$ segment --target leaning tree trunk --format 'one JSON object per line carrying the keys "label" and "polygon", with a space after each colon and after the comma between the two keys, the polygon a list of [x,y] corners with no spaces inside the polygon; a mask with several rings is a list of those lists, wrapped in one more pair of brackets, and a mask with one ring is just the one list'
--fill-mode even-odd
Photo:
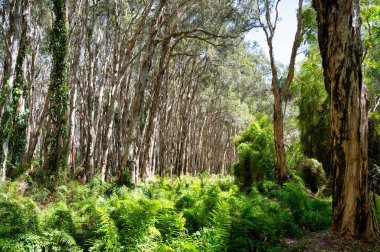
{"label": "leaning tree trunk", "polygon": [[337,234],[352,238],[360,238],[368,240],[374,240],[379,238],[378,226],[374,212],[374,205],[370,196],[368,178],[368,152],[367,148],[368,128],[368,106],[365,92],[363,88],[361,67],[362,61],[362,53],[360,31],[359,0],[339,0],[335,1],[313,0],[313,6],[317,12],[319,42],[323,63],[326,88],[330,95],[331,99],[332,162],[333,188],[333,231]]}

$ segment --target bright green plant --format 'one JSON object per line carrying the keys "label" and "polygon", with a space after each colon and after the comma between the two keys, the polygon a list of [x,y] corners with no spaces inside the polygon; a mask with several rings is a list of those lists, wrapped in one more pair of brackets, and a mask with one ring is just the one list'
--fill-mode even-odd
{"label": "bright green plant", "polygon": [[[186,177],[169,179],[165,178],[132,188],[103,183],[97,180],[87,186],[72,182],[58,188],[47,197],[20,197],[17,193],[17,183],[11,182],[0,188],[0,251],[143,251],[162,252],[177,251],[181,252],[238,251],[282,251],[278,241],[285,237],[297,237],[308,231],[318,231],[330,226],[331,210],[327,203],[321,200],[313,200],[308,197],[308,192],[301,182],[291,182],[280,186],[270,181],[261,181],[253,184],[249,194],[240,192],[231,176],[210,176],[204,173],[201,178]],[[39,199],[40,208],[31,198]]]}
{"label": "bright green plant", "polygon": [[300,140],[303,152],[308,158],[315,158],[322,163],[327,175],[329,174],[330,168],[330,163],[331,151],[329,151],[330,147],[330,130],[329,107],[329,98],[324,86],[323,70],[321,66],[321,59],[316,47],[312,46],[309,52],[308,57],[303,63],[296,79],[296,87],[299,91],[300,96],[297,102],[299,110],[298,120],[298,124],[300,132]]}
{"label": "bright green plant", "polygon": [[261,115],[249,125],[247,129],[243,131],[240,135],[236,137],[234,141],[238,152],[239,161],[233,165],[234,173],[241,188],[249,188],[253,181],[257,181],[265,179],[271,179],[273,174],[275,165],[275,155],[273,137],[273,131],[272,122],[267,115]]}

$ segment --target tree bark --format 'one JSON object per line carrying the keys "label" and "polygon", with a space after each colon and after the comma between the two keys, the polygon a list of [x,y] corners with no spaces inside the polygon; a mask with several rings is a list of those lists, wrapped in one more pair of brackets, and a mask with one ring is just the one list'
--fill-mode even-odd
{"label": "tree bark", "polygon": [[8,158],[9,146],[9,142],[11,135],[12,127],[13,93],[13,89],[15,78],[15,74],[17,62],[17,57],[19,53],[19,49],[21,21],[22,20],[21,15],[21,4],[19,0],[11,2],[9,17],[10,22],[9,29],[6,39],[9,45],[9,48],[6,53],[6,58],[4,64],[4,68],[3,83],[5,95],[5,101],[1,104],[0,118],[4,133],[1,132],[4,137],[3,139],[0,139],[2,146],[2,153],[1,160],[2,164],[1,181],[4,182],[6,178],[6,171]]}
{"label": "tree bark", "polygon": [[52,61],[51,80],[49,88],[49,94],[47,98],[49,100],[48,111],[50,126],[47,132],[45,159],[45,163],[44,165],[47,182],[48,182],[50,176],[62,175],[61,173],[67,166],[67,159],[69,142],[67,138],[69,134],[68,131],[68,115],[69,98],[67,80],[68,39],[67,16],[67,4],[66,0],[53,0],[53,9],[55,16],[52,33],[53,34],[51,44]]}
{"label": "tree bark", "polygon": [[297,23],[297,27],[292,47],[289,65],[289,69],[285,79],[278,78],[278,73],[274,55],[273,42],[277,24],[279,17],[277,8],[280,0],[275,1],[274,10],[275,17],[273,22],[271,15],[272,10],[270,0],[264,1],[265,7],[264,11],[260,9],[260,4],[258,0],[257,6],[259,13],[263,12],[265,15],[264,19],[258,16],[258,21],[265,34],[269,50],[270,63],[272,75],[272,90],[274,98],[273,110],[274,128],[274,139],[276,155],[276,177],[279,184],[281,184],[285,182],[287,178],[286,173],[286,159],[284,143],[283,126],[283,119],[285,115],[285,111],[283,111],[283,104],[286,100],[288,96],[290,86],[293,80],[294,75],[295,63],[298,49],[300,46],[303,34],[302,29],[302,10],[303,0],[298,0]]}
{"label": "tree bark", "polygon": [[333,224],[332,228],[335,233],[346,237],[377,241],[379,237],[379,230],[374,211],[374,205],[369,193],[368,170],[368,105],[362,81],[362,51],[360,29],[360,19],[359,0],[341,0],[333,1],[313,0],[313,6],[317,13],[319,44],[322,56],[326,88],[331,98],[330,110],[331,114],[332,148],[333,201]]}

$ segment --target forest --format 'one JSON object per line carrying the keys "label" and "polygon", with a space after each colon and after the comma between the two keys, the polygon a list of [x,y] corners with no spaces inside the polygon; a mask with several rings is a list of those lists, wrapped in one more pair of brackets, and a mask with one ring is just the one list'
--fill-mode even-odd
{"label": "forest", "polygon": [[[380,251],[380,0],[47,0],[0,0],[0,252],[110,251],[165,252],[331,251]],[[279,60],[276,40],[282,27],[284,7],[294,3],[297,8],[287,10],[295,19],[292,41],[282,41],[290,46],[286,63]],[[247,40],[247,33],[264,35],[264,43]]]}

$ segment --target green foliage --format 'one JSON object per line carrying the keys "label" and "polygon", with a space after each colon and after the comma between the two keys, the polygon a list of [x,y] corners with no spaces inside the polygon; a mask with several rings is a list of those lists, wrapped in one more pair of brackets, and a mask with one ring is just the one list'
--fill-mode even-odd
{"label": "green foliage", "polygon": [[378,194],[375,198],[376,202],[376,213],[377,221],[380,222],[380,197]]}
{"label": "green foliage", "polygon": [[[80,249],[76,244],[75,239],[68,233],[60,228],[66,225],[57,225],[57,223],[66,223],[69,215],[72,213],[68,210],[62,214],[62,211],[54,210],[52,216],[45,223],[44,213],[40,211],[36,204],[28,198],[18,196],[13,192],[13,187],[10,186],[7,193],[0,197],[0,251],[25,251],[29,252],[40,251],[80,251]],[[62,207],[58,205],[52,209],[61,209]],[[46,214],[49,215],[49,209]]]}
{"label": "green foliage", "polygon": [[164,207],[158,211],[156,219],[156,227],[160,233],[162,238],[164,242],[168,242],[169,243],[176,238],[182,235],[185,231],[185,227],[186,219],[184,218],[182,213],[178,213],[175,209],[174,207]]}
{"label": "green foliage", "polygon": [[63,0],[53,0],[53,10],[55,17],[50,37],[50,51],[52,55],[52,61],[51,80],[48,97],[49,101],[49,108],[48,113],[50,121],[50,125],[47,138],[47,145],[48,143],[46,154],[45,181],[51,183],[51,180],[56,181],[61,173],[67,165],[68,145],[68,106],[69,96],[67,78],[67,72],[68,64],[67,60],[68,50],[68,31],[65,16],[65,4]]}
{"label": "green foliage", "polygon": [[380,65],[379,61],[380,53],[380,49],[379,45],[380,41],[380,0],[363,0],[361,8],[363,43],[364,50],[365,54],[363,71],[364,73],[364,82],[368,89],[368,97],[371,102],[371,111],[377,110],[377,112],[380,112],[380,106],[374,107],[377,104],[379,104],[380,98],[379,92],[380,90]]}
{"label": "green foliage", "polygon": [[369,133],[368,138],[368,153],[369,161],[368,159],[369,169],[369,175],[371,183],[372,189],[375,193],[380,194],[380,112],[374,112],[369,115],[368,129]]}
{"label": "green foliage", "polygon": [[11,238],[15,235],[25,233],[29,231],[33,232],[39,229],[38,217],[38,213],[35,205],[31,202],[24,201],[24,202],[17,201],[13,201],[9,199],[5,198],[1,198],[0,205],[0,217],[1,221],[0,230],[0,237],[6,238]]}
{"label": "green foliage", "polygon": [[48,214],[47,219],[47,223],[46,223],[48,227],[54,229],[61,230],[71,235],[75,235],[76,229],[73,218],[72,213],[69,209],[68,211],[66,204],[63,202],[58,202],[50,211]]}
{"label": "green foliage", "polygon": [[319,200],[312,200],[308,199],[305,189],[298,185],[293,183],[286,183],[281,191],[280,190],[278,195],[284,207],[288,208],[291,212],[293,216],[296,223],[302,227],[307,230],[313,231],[322,230],[330,226],[331,222],[331,207],[323,201]]}
{"label": "green foliage", "polygon": [[254,121],[238,136],[234,140],[238,152],[239,162],[233,164],[234,174],[238,180],[239,184],[242,188],[246,188],[250,187],[253,181],[259,181],[265,179],[269,179],[273,177],[272,175],[275,167],[275,155],[273,137],[273,126],[271,120],[266,115],[261,115]]}
{"label": "green foliage", "polygon": [[311,7],[303,9],[303,13],[302,28],[305,35],[304,36],[304,43],[309,44],[315,44],[317,41],[317,26],[316,15],[315,10]]}
{"label": "green foliage", "polygon": [[317,160],[313,159],[304,159],[300,165],[300,170],[301,176],[305,184],[313,193],[317,193],[327,182],[327,179],[324,171],[322,165]]}
{"label": "green foliage", "polygon": [[[29,195],[41,201],[41,210],[28,198],[17,196],[17,183],[12,183],[2,187],[2,195],[0,203],[0,251],[163,251],[197,252],[242,251],[259,251],[282,250],[278,245],[281,238],[301,236],[306,230],[317,231],[328,227],[330,222],[330,208],[326,202],[319,200],[312,200],[307,197],[306,189],[299,183],[288,183],[280,186],[271,181],[262,181],[253,184],[250,194],[240,193],[232,177],[227,176],[211,176],[203,174],[197,178],[186,177],[171,179],[163,178],[144,185],[139,185],[134,188],[118,187],[112,184],[102,183],[97,180],[86,186],[73,182],[58,188],[47,197]],[[35,194],[35,190],[28,193]]]}
{"label": "green foliage", "polygon": [[300,139],[303,151],[306,156],[310,158],[315,158],[322,163],[327,174],[329,174],[330,168],[330,163],[331,151],[329,151],[330,147],[330,130],[329,107],[329,100],[327,92],[325,90],[323,72],[320,61],[321,61],[320,56],[316,47],[312,45],[307,59],[303,63],[300,71],[296,79],[295,88],[298,89],[300,96],[297,102],[299,110],[298,120],[298,124],[300,132]]}
{"label": "green foliage", "polygon": [[229,206],[226,202],[218,202],[213,210],[211,211],[209,219],[209,227],[203,228],[201,231],[201,236],[204,240],[204,244],[202,247],[202,251],[208,251],[212,252],[225,251],[227,250],[227,243],[230,235],[231,221]]}

